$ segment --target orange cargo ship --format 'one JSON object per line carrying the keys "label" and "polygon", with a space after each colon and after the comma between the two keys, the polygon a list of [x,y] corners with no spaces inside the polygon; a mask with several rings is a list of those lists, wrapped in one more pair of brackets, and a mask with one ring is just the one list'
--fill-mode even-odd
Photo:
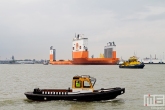
{"label": "orange cargo ship", "polygon": [[84,38],[83,35],[78,34],[73,40],[72,45],[72,60],[66,60],[68,61],[62,60],[56,61],[56,50],[52,48],[54,47],[52,45],[50,48],[50,64],[57,65],[113,65],[117,64],[117,63],[119,60],[119,58],[116,58],[116,46],[114,42],[110,42],[106,44],[108,45],[104,47],[104,56],[101,58],[89,58],[88,55],[89,55],[88,48],[88,38]]}

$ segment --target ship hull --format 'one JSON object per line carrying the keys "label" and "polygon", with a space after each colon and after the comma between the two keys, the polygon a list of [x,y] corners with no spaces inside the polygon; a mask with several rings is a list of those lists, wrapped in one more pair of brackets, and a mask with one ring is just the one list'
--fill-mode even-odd
{"label": "ship hull", "polygon": [[71,61],[56,61],[50,62],[50,64],[57,65],[116,65],[119,60],[118,58],[75,58]]}
{"label": "ship hull", "polygon": [[75,94],[72,92],[63,92],[65,91],[61,92],[57,92],[59,93],[55,92],[55,93],[57,93],[58,94],[53,94],[54,92],[51,92],[52,94],[42,94],[42,92],[35,93],[33,92],[26,92],[25,94],[28,99],[35,101],[46,101],[57,100],[61,100],[78,101],[93,101],[108,100],[115,99],[117,96],[125,93],[125,88],[108,88],[110,89],[105,89],[95,90],[94,92],[86,93],[77,93],[79,94],[75,93]]}
{"label": "ship hull", "polygon": [[119,68],[125,68],[138,69],[143,69],[145,65],[143,64],[139,65],[129,66],[125,66],[119,65]]}

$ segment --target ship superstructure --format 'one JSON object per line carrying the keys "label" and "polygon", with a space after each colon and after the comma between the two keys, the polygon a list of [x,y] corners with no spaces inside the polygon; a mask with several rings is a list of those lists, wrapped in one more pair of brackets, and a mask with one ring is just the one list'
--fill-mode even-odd
{"label": "ship superstructure", "polygon": [[54,47],[52,45],[50,48],[50,61],[53,62],[51,61],[56,61],[56,50],[52,48]]}
{"label": "ship superstructure", "polygon": [[104,58],[116,58],[116,46],[114,42],[109,42],[108,41],[107,46],[104,47]]}
{"label": "ship superstructure", "polygon": [[165,60],[164,59],[152,58],[144,58],[140,60],[142,63],[147,64],[165,64]]}
{"label": "ship superstructure", "polygon": [[54,65],[63,64],[82,65],[108,65],[117,64],[117,63],[119,60],[119,58],[116,58],[116,46],[114,42],[109,42],[108,41],[107,46],[104,47],[104,57],[100,58],[89,58],[88,43],[88,38],[85,38],[83,34],[79,34],[73,38],[72,47],[72,60],[62,60],[56,61],[55,58],[56,55],[55,50],[51,45],[50,52],[50,64],[56,64]]}
{"label": "ship superstructure", "polygon": [[75,37],[73,40],[72,47],[72,56],[73,60],[76,59],[80,59],[78,58],[83,59],[81,58],[85,59],[88,58],[88,38],[84,38],[83,35],[79,35],[79,34],[76,36]]}
{"label": "ship superstructure", "polygon": [[165,64],[164,53],[163,54],[163,58],[160,58],[160,59],[156,57],[156,55],[155,53],[155,58],[153,58],[150,54],[150,58],[147,57],[139,60],[141,62],[145,64]]}

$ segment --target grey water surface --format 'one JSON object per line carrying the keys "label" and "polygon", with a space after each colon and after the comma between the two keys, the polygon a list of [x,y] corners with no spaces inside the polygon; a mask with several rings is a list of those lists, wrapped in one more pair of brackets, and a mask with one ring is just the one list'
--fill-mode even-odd
{"label": "grey water surface", "polygon": [[[149,94],[165,94],[165,65],[145,65],[144,69],[119,69],[117,65],[53,65],[31,64],[1,64],[0,67],[0,110],[85,110],[83,109],[90,110],[108,110],[112,109],[123,110],[149,110],[152,108],[144,106],[143,96]],[[28,100],[24,94],[24,92],[31,91],[35,88],[38,87],[42,89],[51,89],[55,88],[60,89],[66,89],[71,86],[73,75],[90,75],[98,79],[95,85],[95,89],[115,87],[125,87],[125,94],[119,96],[114,100],[103,101],[89,102],[63,101],[50,101],[44,102],[32,101]]]}

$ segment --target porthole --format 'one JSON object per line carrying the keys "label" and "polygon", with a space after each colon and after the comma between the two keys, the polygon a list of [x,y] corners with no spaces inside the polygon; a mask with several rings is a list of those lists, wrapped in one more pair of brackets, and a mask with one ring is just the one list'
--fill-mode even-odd
{"label": "porthole", "polygon": [[47,100],[46,96],[45,98],[44,96],[44,100]]}

